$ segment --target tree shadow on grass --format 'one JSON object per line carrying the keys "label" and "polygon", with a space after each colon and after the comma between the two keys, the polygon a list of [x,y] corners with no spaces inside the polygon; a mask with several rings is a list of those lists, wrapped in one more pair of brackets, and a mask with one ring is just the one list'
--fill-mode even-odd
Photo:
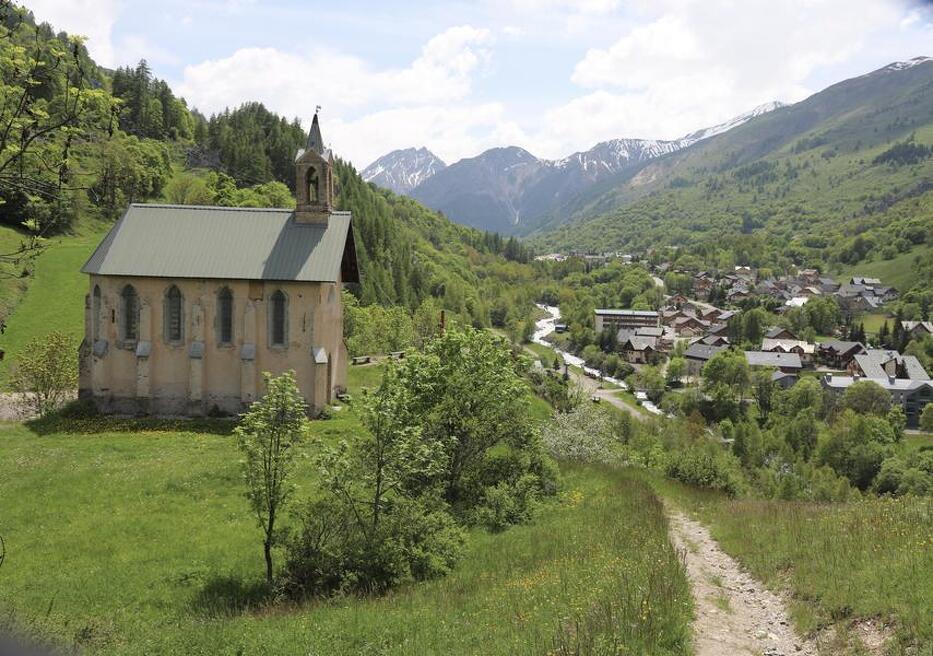
{"label": "tree shadow on grass", "polygon": [[235,576],[216,576],[207,581],[191,601],[191,608],[194,613],[206,618],[223,618],[247,614],[261,610],[275,600],[274,590],[263,580],[253,580],[247,581]]}

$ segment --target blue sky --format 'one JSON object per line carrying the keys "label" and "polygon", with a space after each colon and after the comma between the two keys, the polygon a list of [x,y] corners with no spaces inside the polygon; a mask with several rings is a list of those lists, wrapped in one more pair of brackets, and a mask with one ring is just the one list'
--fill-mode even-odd
{"label": "blue sky", "polygon": [[557,158],[614,137],[673,138],[725,120],[770,100],[794,102],[833,83],[900,60],[933,53],[933,3],[900,0],[478,0],[474,2],[233,0],[34,0],[26,5],[57,28],[86,35],[91,53],[105,66],[133,64],[141,57],[193,105],[207,114],[254,99],[278,112],[307,121],[320,104],[325,141],[360,167],[393,148],[425,145],[450,163],[494,146],[519,145],[542,157]]}

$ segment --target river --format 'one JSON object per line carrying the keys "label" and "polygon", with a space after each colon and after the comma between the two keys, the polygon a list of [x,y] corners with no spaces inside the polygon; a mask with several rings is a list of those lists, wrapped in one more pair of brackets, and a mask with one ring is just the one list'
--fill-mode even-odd
{"label": "river", "polygon": [[[559,308],[538,303],[538,307],[545,311],[549,315],[537,321],[531,342],[550,348],[558,353],[567,365],[579,367],[588,375],[597,379],[607,381],[625,390],[629,389],[628,385],[623,381],[610,376],[603,376],[599,370],[586,366],[584,360],[580,357],[564,351],[558,348],[553,344],[544,339],[555,330],[555,326],[561,316]],[[640,393],[636,393],[644,409],[653,414],[662,414],[661,410],[653,403]]]}

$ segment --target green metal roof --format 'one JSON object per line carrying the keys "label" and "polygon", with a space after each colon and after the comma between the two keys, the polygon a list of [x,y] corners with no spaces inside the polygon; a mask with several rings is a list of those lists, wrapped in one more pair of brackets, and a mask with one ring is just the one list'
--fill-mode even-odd
{"label": "green metal roof", "polygon": [[333,212],[326,226],[296,223],[293,210],[145,204],[133,204],[109,232],[83,267],[81,272],[102,275],[125,276],[336,282],[341,273],[343,282],[358,282],[356,254],[349,212]]}

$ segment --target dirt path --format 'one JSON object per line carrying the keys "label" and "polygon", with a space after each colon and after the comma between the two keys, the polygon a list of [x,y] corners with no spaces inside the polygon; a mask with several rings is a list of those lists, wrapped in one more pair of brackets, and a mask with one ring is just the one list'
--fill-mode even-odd
{"label": "dirt path", "polygon": [[696,656],[756,655],[767,656],[814,656],[818,653],[814,645],[796,635],[784,604],[780,598],[742,570],[736,561],[720,549],[705,527],[676,510],[668,508],[672,537],[675,546],[686,553],[686,564],[695,602],[696,616],[693,625]]}

